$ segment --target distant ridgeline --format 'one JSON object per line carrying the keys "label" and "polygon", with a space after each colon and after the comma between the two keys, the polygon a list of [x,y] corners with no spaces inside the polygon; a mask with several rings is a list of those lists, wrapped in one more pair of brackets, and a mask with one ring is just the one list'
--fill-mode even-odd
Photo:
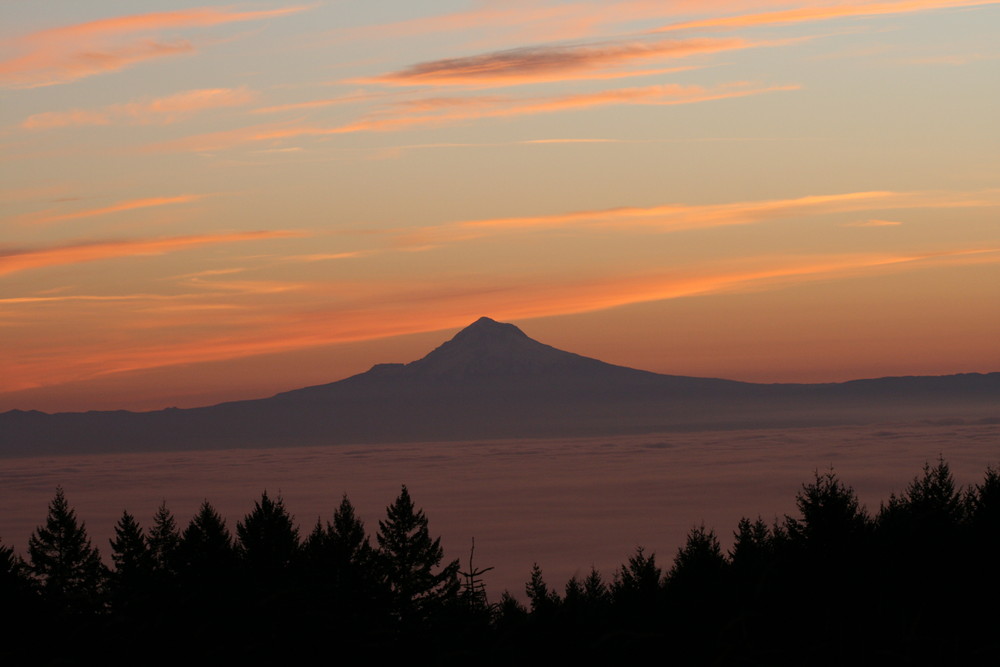
{"label": "distant ridgeline", "polygon": [[26,456],[71,453],[157,451],[518,438],[587,436],[691,430],[816,426],[910,420],[987,421],[1000,419],[1000,373],[886,378],[827,384],[761,384],[660,374],[618,366],[556,349],[530,338],[514,325],[481,318],[421,359],[407,364],[380,364],[365,372],[337,382],[281,393],[269,398],[231,402],[207,407],[140,412],[116,411],[53,414],[15,410],[0,414],[0,456]]}
{"label": "distant ridgeline", "polygon": [[107,570],[59,488],[44,522],[31,537],[24,560],[9,546],[0,545],[0,598],[5,615],[0,653],[3,664],[175,664],[213,661],[287,664],[365,660],[379,664],[492,665],[593,664],[612,665],[651,661],[682,665],[915,665],[992,664],[1000,653],[1000,580],[996,571],[1000,546],[1000,473],[991,467],[980,484],[958,489],[944,460],[924,467],[903,492],[870,514],[832,471],[814,476],[797,494],[798,516],[776,521],[740,520],[731,552],[722,551],[713,529],[695,527],[666,570],[640,548],[610,575],[594,570],[559,589],[550,587],[536,564],[525,587],[527,607],[509,593],[490,600],[482,584],[490,569],[448,562],[404,486],[371,540],[346,495],[328,523],[320,521],[303,536],[279,499],[264,494],[231,533],[207,500],[182,531],[166,506],[161,506],[146,531],[125,511],[110,542],[113,568]]}

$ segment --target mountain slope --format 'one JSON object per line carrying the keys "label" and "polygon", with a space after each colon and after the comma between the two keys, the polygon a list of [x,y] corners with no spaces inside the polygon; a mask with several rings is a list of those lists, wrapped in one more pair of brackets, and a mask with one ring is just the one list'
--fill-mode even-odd
{"label": "mountain slope", "polygon": [[365,372],[337,382],[281,393],[269,398],[231,402],[202,408],[135,413],[125,411],[52,414],[16,411],[0,414],[0,457],[67,452],[126,451],[313,445],[352,443],[569,436],[696,429],[858,423],[894,419],[979,419],[1000,416],[1000,373],[914,378],[890,378],[818,385],[764,385],[716,379],[663,375],[609,364],[557,349],[531,339],[515,326],[481,318],[421,359],[407,364],[380,364]]}

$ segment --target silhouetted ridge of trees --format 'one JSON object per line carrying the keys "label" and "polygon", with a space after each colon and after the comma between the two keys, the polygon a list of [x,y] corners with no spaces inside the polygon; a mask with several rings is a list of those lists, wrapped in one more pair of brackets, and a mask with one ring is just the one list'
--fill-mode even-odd
{"label": "silhouetted ridge of trees", "polygon": [[232,532],[207,499],[183,529],[163,503],[147,528],[124,510],[109,543],[111,568],[106,567],[59,487],[23,558],[0,543],[0,598],[5,636],[0,646],[3,663],[72,664],[97,658],[104,664],[172,664],[189,659],[263,662],[372,660],[413,664],[614,664],[650,660],[685,665],[911,665],[992,662],[1000,652],[997,563],[1000,555],[1000,472],[988,467],[982,482],[960,490],[943,459],[925,469],[872,513],[833,471],[818,472],[796,494],[797,514],[768,522],[760,518],[739,520],[731,549],[725,553],[713,529],[696,525],[667,567],[640,547],[608,578],[594,568],[585,578],[572,577],[561,589],[548,584],[539,563],[532,568],[524,589],[526,604],[507,591],[490,603],[479,578],[489,570],[445,560],[439,539],[430,535],[427,518],[404,485],[371,538],[345,494],[329,521],[319,520],[304,537],[281,499],[264,492]]}

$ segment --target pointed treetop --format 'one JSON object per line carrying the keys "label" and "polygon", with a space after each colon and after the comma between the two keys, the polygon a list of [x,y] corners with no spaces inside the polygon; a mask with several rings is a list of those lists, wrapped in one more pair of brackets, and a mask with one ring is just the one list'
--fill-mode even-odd
{"label": "pointed treetop", "polygon": [[59,486],[51,503],[45,525],[37,528],[29,539],[28,550],[30,559],[29,570],[55,600],[69,608],[78,607],[89,607],[94,604],[104,576],[104,568],[97,549],[92,546],[83,522],[77,522],[75,513],[66,500],[63,489]]}

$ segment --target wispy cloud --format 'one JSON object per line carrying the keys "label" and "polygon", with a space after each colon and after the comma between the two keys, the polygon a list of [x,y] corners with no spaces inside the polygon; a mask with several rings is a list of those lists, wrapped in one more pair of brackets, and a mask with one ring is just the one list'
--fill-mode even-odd
{"label": "wispy cloud", "polygon": [[263,107],[252,110],[252,113],[261,114],[279,113],[289,111],[303,111],[357,102],[366,101],[380,97],[384,97],[384,93],[375,93],[360,92],[332,98],[327,98],[287,104]]}
{"label": "wispy cloud", "polygon": [[752,42],[736,38],[723,39],[699,38],[701,39],[617,42],[577,46],[544,46],[520,48],[472,56],[437,60],[418,64],[400,70],[356,81],[397,86],[503,86],[577,79],[614,78],[667,72],[672,70],[648,70],[613,72],[608,70],[638,62],[684,58],[700,54],[713,53],[758,47],[773,44],[768,42]]}
{"label": "wispy cloud", "polygon": [[6,47],[20,54],[0,63],[0,86],[26,88],[67,83],[102,73],[117,71],[146,60],[194,52],[196,48],[187,40],[164,41],[156,35],[162,31],[175,28],[200,28],[232,23],[261,20],[297,13],[309,8],[302,5],[269,10],[238,11],[230,7],[208,7],[114,17],[38,31],[9,41]]}
{"label": "wispy cloud", "polygon": [[114,105],[94,110],[76,109],[60,112],[45,112],[30,116],[20,125],[26,129],[45,129],[71,126],[104,125],[120,122],[132,124],[170,124],[190,117],[206,110],[247,105],[255,99],[256,93],[244,87],[234,89],[224,88],[191,90],[160,98],[136,101],[125,104]]}
{"label": "wispy cloud", "polygon": [[303,255],[289,256],[286,261],[295,261],[312,262],[362,258],[382,253],[382,250],[359,250],[357,251],[350,251],[327,253],[316,253]]}
{"label": "wispy cloud", "polygon": [[724,204],[698,205],[673,204],[648,207],[625,207],[540,216],[528,216],[464,221],[412,230],[400,230],[398,240],[400,244],[426,245],[470,240],[494,235],[539,229],[578,226],[626,228],[661,232],[749,224],[798,216],[908,208],[958,208],[982,206],[1000,206],[1000,191],[988,190],[974,193],[952,192],[907,192],[873,191],[811,196],[789,199],[741,202]]}
{"label": "wispy cloud", "polygon": [[811,22],[845,18],[899,14],[941,9],[998,4],[997,0],[902,0],[897,2],[876,2],[845,4],[828,4],[777,11],[734,15],[681,22],[661,27],[658,32],[712,28],[731,28]]}
{"label": "wispy cloud", "polygon": [[170,300],[186,297],[190,295],[164,295],[141,293],[137,294],[115,295],[99,295],[79,294],[52,296],[33,296],[0,298],[0,304],[11,305],[28,305],[73,302],[95,302],[99,303],[110,302],[127,302],[161,300]]}
{"label": "wispy cloud", "polygon": [[[395,38],[438,33],[467,33],[481,28],[504,35],[509,42],[546,41],[581,39],[610,31],[621,32],[620,25],[704,12],[717,12],[728,8],[733,4],[728,0],[622,0],[612,3],[596,1],[541,3],[530,0],[509,0],[502,3],[491,2],[479,3],[472,9],[361,27],[353,27],[335,31],[337,39],[352,39]],[[741,0],[740,6],[751,9],[788,5],[787,0]]]}
{"label": "wispy cloud", "polygon": [[121,212],[193,202],[201,199],[206,195],[189,194],[170,197],[152,197],[122,201],[108,206],[58,214],[47,211],[26,216],[21,221],[37,224],[43,224],[95,217]]}
{"label": "wispy cloud", "polygon": [[298,282],[293,282],[273,280],[222,280],[207,276],[189,278],[184,281],[187,285],[206,289],[216,292],[223,292],[247,294],[259,297],[265,295],[305,290],[309,285]]}
{"label": "wispy cloud", "polygon": [[[1000,248],[958,248],[939,252],[834,254],[821,256],[747,257],[737,267],[703,266],[681,270],[595,275],[591,272],[569,276],[521,277],[457,280],[364,283],[355,298],[330,305],[329,294],[334,286],[301,285],[317,299],[281,308],[252,308],[236,323],[227,315],[228,330],[209,336],[191,334],[180,339],[172,308],[231,311],[232,302],[158,303],[164,299],[150,300],[150,312],[168,318],[134,322],[132,328],[149,328],[150,334],[128,346],[74,345],[39,358],[13,364],[7,377],[0,379],[8,391],[38,385],[41,377],[48,385],[117,373],[178,365],[219,361],[459,327],[486,311],[499,319],[512,320],[598,311],[638,303],[717,294],[767,290],[788,285],[889,271],[915,270],[934,266],[1000,263]],[[156,328],[170,321],[170,339],[155,335]],[[192,327],[203,324],[204,316],[191,320]]]}
{"label": "wispy cloud", "polygon": [[904,223],[898,221],[894,221],[878,219],[869,219],[847,223],[843,226],[854,227],[879,227],[900,226]]}
{"label": "wispy cloud", "polygon": [[79,243],[30,249],[0,249],[0,276],[27,270],[134,256],[157,255],[214,244],[221,244],[302,236],[302,232],[286,231],[252,231],[146,239],[136,239]]}
{"label": "wispy cloud", "polygon": [[536,97],[488,96],[436,97],[391,104],[358,120],[340,126],[324,127],[297,122],[259,125],[190,137],[148,146],[147,150],[153,152],[207,152],[226,149],[244,144],[262,142],[279,142],[305,136],[327,136],[352,133],[397,131],[420,127],[432,127],[483,119],[538,114],[624,104],[665,105],[688,104],[799,89],[795,85],[763,87],[757,87],[741,82],[710,88],[669,84],[615,89],[598,92]]}
{"label": "wispy cloud", "polygon": [[513,0],[503,3],[488,3],[469,10],[360,27],[336,30],[335,35],[340,38],[367,39],[429,34],[444,32],[465,31],[487,26],[492,29],[514,27],[536,38],[552,39],[570,36],[578,37],[591,31],[591,27],[601,19],[586,13],[585,5],[578,3],[550,5]]}
{"label": "wispy cloud", "polygon": [[900,62],[904,64],[913,65],[940,65],[961,66],[984,61],[1000,59],[1000,55],[984,54],[951,54],[946,55],[907,59]]}

